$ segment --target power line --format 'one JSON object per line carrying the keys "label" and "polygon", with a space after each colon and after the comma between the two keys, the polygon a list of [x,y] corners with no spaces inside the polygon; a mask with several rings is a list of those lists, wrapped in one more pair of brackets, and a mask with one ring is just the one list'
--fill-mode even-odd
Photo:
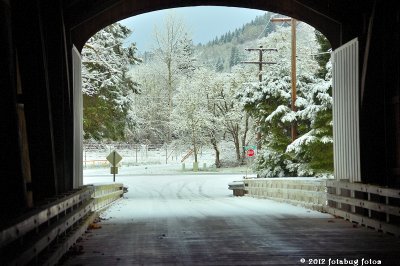
{"label": "power line", "polygon": [[271,21],[272,20],[268,20],[267,24],[266,25],[261,32],[257,38],[257,39],[261,39],[260,38],[263,34],[265,30],[266,30],[269,25]]}

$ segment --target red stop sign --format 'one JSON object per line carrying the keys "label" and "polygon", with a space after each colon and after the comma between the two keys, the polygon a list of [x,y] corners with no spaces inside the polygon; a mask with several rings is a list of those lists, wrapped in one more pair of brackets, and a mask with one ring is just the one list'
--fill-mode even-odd
{"label": "red stop sign", "polygon": [[249,149],[248,151],[247,149],[247,156],[250,157],[254,156],[255,155],[255,151],[253,149]]}

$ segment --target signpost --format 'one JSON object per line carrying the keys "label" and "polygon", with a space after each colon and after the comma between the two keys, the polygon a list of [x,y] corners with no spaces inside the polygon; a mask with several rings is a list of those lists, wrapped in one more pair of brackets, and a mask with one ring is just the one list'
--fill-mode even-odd
{"label": "signpost", "polygon": [[[247,145],[249,146],[244,146],[243,148],[247,156],[247,157],[251,157],[255,156],[257,148],[257,146],[255,145]],[[246,174],[245,178],[247,178],[248,167],[249,167],[247,162]],[[248,159],[247,161],[249,161]]]}
{"label": "signpost", "polygon": [[115,182],[115,175],[118,174],[118,169],[117,164],[122,160],[122,156],[119,154],[115,150],[111,152],[106,158],[110,163],[112,165],[110,171],[111,174],[113,174],[113,182]]}

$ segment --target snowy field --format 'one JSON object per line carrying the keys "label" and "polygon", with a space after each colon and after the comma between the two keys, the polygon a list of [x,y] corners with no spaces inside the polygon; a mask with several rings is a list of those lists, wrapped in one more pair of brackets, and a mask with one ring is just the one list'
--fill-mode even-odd
{"label": "snowy field", "polygon": [[[123,167],[129,166],[152,165],[182,165],[183,162],[189,169],[193,165],[194,157],[190,152],[190,148],[185,148],[172,145],[155,145],[133,144],[89,144],[84,145],[83,156],[83,165],[85,169],[94,168],[109,167],[106,157],[115,149],[123,158],[120,164]],[[235,154],[235,149],[232,142],[224,141],[220,143],[220,159],[225,165],[234,163],[236,159]],[[205,163],[207,168],[213,168],[215,161],[215,153],[213,149],[209,147],[204,147],[199,150],[198,157],[199,167],[202,168]]]}

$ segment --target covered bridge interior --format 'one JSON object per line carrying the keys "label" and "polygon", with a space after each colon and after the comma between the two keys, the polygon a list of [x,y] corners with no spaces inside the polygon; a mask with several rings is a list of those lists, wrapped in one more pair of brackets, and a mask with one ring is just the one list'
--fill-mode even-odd
{"label": "covered bridge interior", "polygon": [[2,95],[0,99],[2,109],[0,139],[2,148],[1,152],[0,185],[1,204],[0,229],[5,228],[45,202],[49,202],[57,196],[79,188],[79,184],[74,181],[74,92],[72,55],[74,46],[80,51],[87,40],[103,27],[128,17],[152,11],[175,7],[209,5],[243,7],[271,11],[292,17],[310,24],[325,35],[335,49],[355,38],[359,40],[359,112],[361,183],[396,189],[400,188],[400,60],[399,52],[400,42],[400,6],[399,2],[370,0],[261,0],[257,1],[223,0],[196,0],[192,1],[178,0],[159,1],[103,0],[44,0],[22,1],[0,0],[0,66]]}

